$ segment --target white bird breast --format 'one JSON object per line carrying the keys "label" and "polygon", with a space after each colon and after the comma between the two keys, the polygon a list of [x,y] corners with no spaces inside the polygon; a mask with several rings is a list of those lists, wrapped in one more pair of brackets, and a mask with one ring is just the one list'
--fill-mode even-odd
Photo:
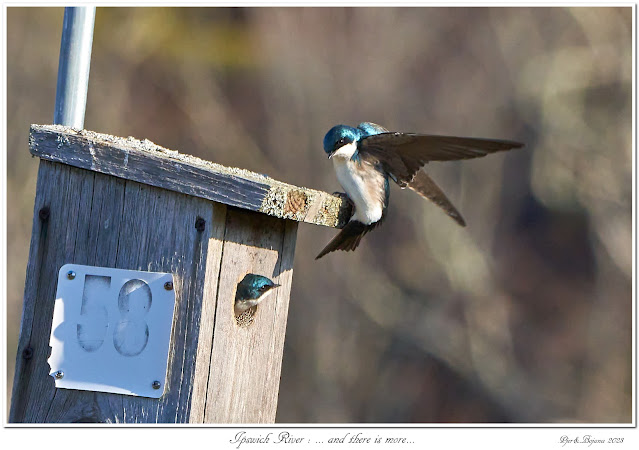
{"label": "white bird breast", "polygon": [[332,159],[338,180],[349,197],[355,205],[355,212],[351,220],[356,220],[368,225],[377,222],[382,218],[385,193],[384,187],[385,181],[383,175],[370,167],[364,162],[359,163],[351,159],[357,149],[357,144],[354,142],[343,146],[333,154]]}
{"label": "white bird breast", "polygon": [[270,289],[264,293],[259,297],[257,299],[253,299],[245,300],[236,304],[236,306],[239,310],[244,311],[262,302],[266,297],[272,293],[274,289]]}

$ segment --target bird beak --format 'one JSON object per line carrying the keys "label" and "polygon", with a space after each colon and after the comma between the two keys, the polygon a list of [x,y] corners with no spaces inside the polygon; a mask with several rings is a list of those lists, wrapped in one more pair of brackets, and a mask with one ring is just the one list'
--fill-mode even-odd
{"label": "bird beak", "polygon": [[282,286],[280,284],[276,284],[274,283],[272,287],[272,288],[276,288]]}
{"label": "bird beak", "polygon": [[328,159],[331,159],[335,153],[336,152],[332,152],[328,155]]}

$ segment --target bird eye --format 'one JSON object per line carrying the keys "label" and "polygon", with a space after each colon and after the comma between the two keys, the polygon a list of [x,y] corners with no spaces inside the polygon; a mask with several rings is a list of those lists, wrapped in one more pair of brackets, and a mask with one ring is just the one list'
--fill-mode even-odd
{"label": "bird eye", "polygon": [[345,143],[345,138],[341,138],[337,143],[337,144],[341,145]]}

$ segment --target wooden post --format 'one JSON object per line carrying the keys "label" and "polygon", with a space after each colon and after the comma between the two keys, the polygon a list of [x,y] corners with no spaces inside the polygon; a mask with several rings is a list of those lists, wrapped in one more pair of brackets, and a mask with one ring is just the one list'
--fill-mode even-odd
{"label": "wooden post", "polygon": [[[41,158],[38,181],[10,417],[10,422],[65,423],[75,422],[200,423],[272,423],[275,419],[298,221],[336,227],[343,226],[350,215],[349,207],[339,198],[323,192],[293,186],[244,170],[224,167],[142,141],[56,126],[31,126],[30,151]],[[68,389],[56,389],[47,361],[58,270],[65,263],[173,273],[176,301],[165,394],[159,399]],[[250,324],[237,323],[233,307],[236,284],[249,272],[265,275],[281,285],[270,298],[258,306]]]}

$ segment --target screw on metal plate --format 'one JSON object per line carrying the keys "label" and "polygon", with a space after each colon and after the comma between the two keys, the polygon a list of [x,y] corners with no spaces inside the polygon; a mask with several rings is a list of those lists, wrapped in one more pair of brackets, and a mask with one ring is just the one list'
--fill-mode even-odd
{"label": "screw on metal plate", "polygon": [[171,282],[165,282],[164,287],[167,290],[173,290],[173,283]]}
{"label": "screw on metal plate", "polygon": [[161,383],[157,380],[152,383],[153,390],[154,389],[160,389],[161,385]]}
{"label": "screw on metal plate", "polygon": [[71,280],[75,278],[76,277],[76,273],[74,271],[71,271],[67,272],[67,278]]}
{"label": "screw on metal plate", "polygon": [[58,379],[62,379],[64,376],[64,372],[60,371],[57,371],[55,374],[55,378]]}

